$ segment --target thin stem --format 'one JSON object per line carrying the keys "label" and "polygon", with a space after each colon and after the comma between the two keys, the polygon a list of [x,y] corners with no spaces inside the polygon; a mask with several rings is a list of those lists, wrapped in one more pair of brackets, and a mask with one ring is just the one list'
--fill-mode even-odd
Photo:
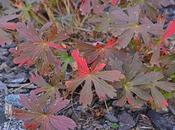
{"label": "thin stem", "polygon": [[107,112],[109,112],[109,109],[107,105],[106,100],[104,101]]}

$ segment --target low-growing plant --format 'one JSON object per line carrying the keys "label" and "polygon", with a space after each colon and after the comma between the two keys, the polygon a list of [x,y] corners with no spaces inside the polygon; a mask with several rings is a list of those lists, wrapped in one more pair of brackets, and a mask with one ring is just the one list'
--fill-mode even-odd
{"label": "low-growing plant", "polygon": [[30,77],[30,81],[36,85],[36,89],[30,89],[29,94],[20,94],[20,101],[24,108],[13,108],[13,116],[18,119],[23,120],[25,128],[31,130],[66,130],[75,128],[76,124],[73,120],[63,115],[62,111],[71,102],[65,98],[75,97],[74,93],[80,93],[79,99],[78,103],[84,107],[92,107],[92,101],[95,101],[93,97],[98,97],[102,102],[108,99],[114,102],[118,107],[125,107],[128,103],[131,109],[141,108],[145,105],[158,111],[168,109],[168,99],[174,98],[175,93],[174,72],[174,47],[169,39],[175,32],[175,20],[170,21],[167,28],[165,27],[166,15],[160,12],[161,8],[170,5],[171,2],[164,0],[34,0],[30,1],[26,0],[2,0],[2,15],[0,18],[0,45],[15,43],[16,47],[9,49],[13,57],[13,62],[20,67],[33,68]]}

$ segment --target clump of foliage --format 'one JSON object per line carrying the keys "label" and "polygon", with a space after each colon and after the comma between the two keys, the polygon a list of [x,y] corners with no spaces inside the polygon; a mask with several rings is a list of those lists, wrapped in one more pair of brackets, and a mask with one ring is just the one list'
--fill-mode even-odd
{"label": "clump of foliage", "polygon": [[[0,20],[0,45],[15,43],[16,47],[10,49],[15,64],[29,68],[35,68],[35,72],[31,74],[30,81],[34,83],[37,87],[35,90],[31,90],[28,96],[21,94],[20,101],[24,109],[13,108],[13,116],[24,121],[25,128],[33,130],[35,129],[46,130],[64,130],[73,129],[77,126],[74,121],[66,116],[60,115],[62,110],[69,104],[69,100],[64,98],[74,97],[73,92],[80,92],[79,103],[84,107],[92,107],[93,97],[98,96],[99,100],[104,101],[108,99],[116,99],[113,103],[120,107],[125,107],[125,104],[129,104],[131,108],[140,108],[144,105],[150,106],[152,109],[161,110],[167,110],[168,104],[165,93],[170,93],[175,96],[175,83],[173,83],[174,67],[174,50],[169,39],[175,32],[175,20],[171,21],[166,29],[164,27],[166,16],[160,13],[160,9],[170,4],[168,0],[31,0],[1,0],[2,10]],[[71,74],[67,77],[68,72]]]}

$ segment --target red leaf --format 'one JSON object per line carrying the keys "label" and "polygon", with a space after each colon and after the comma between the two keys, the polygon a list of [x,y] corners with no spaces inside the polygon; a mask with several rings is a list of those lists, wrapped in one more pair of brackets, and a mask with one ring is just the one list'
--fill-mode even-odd
{"label": "red leaf", "polygon": [[175,20],[172,20],[169,24],[167,29],[162,39],[161,38],[161,42],[165,41],[166,40],[170,37],[175,33]]}
{"label": "red leaf", "polygon": [[38,127],[39,126],[35,123],[31,124],[29,123],[24,123],[24,125],[25,129],[32,130],[36,130]]}
{"label": "red leaf", "polygon": [[78,50],[74,50],[72,53],[72,56],[76,62],[78,66],[79,75],[82,76],[87,75],[89,73],[89,69],[86,61],[84,58],[80,57],[79,52]]}
{"label": "red leaf", "polygon": [[163,100],[162,103],[164,106],[164,107],[168,107],[168,103],[167,100]]}
{"label": "red leaf", "polygon": [[16,23],[8,23],[10,22],[4,24],[4,28],[12,30],[15,30],[16,28]]}
{"label": "red leaf", "polygon": [[133,103],[132,99],[130,98],[126,99],[128,100],[128,103],[132,105]]}
{"label": "red leaf", "polygon": [[99,64],[96,66],[95,67],[92,71],[93,72],[98,72],[102,70],[106,65],[107,64],[102,63],[100,64]]}
{"label": "red leaf", "polygon": [[112,38],[108,40],[105,46],[107,48],[113,48],[116,44],[117,39],[116,38]]}
{"label": "red leaf", "polygon": [[119,0],[113,0],[112,1],[111,0],[112,6],[116,6],[116,4],[117,4]]}

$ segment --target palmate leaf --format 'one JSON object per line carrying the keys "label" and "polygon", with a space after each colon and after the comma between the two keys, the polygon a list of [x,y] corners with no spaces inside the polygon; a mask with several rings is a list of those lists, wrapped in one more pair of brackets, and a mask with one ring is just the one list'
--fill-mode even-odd
{"label": "palmate leaf", "polygon": [[48,100],[45,98],[41,97],[37,97],[37,96],[33,94],[29,96],[21,95],[20,96],[20,103],[24,106],[25,110],[20,109],[16,108],[13,109],[13,114],[17,120],[18,119],[25,121],[24,122],[24,127],[29,130],[36,130],[37,128],[40,130],[65,130],[74,129],[76,126],[75,122],[71,119],[65,116],[61,115],[56,115],[56,113],[57,113],[64,108],[69,104],[69,100],[60,98],[54,99],[56,100],[48,105]]}
{"label": "palmate leaf", "polygon": [[124,48],[128,45],[132,38],[133,38],[136,36],[140,36],[140,38],[142,38],[145,44],[147,44],[149,43],[151,38],[151,34],[156,36],[163,32],[163,24],[159,23],[154,24],[147,18],[146,17],[139,19],[140,9],[140,7],[138,6],[134,6],[136,7],[128,8],[127,13],[128,11],[128,16],[123,10],[119,9],[113,10],[111,13],[111,18],[113,22],[112,26],[113,26],[111,30],[114,36],[118,36],[119,37],[118,41],[121,47]]}
{"label": "palmate leaf", "polygon": [[172,3],[168,0],[129,0],[129,1],[131,4],[132,5],[138,4],[143,11],[146,15],[146,16],[150,18],[151,20],[156,21],[159,14],[159,10],[161,7],[165,7],[171,4]]}
{"label": "palmate leaf", "polygon": [[161,92],[160,90],[162,90],[166,92],[171,92],[175,90],[175,83],[172,83],[168,81],[163,81],[164,75],[162,73],[158,72],[150,72],[148,73],[147,73],[139,77],[135,83],[137,84],[138,82],[143,83],[146,81],[146,88],[150,88],[152,97],[157,109],[160,110],[160,109],[167,110],[168,104],[167,100],[165,98]]}
{"label": "palmate leaf", "polygon": [[[102,100],[107,99],[105,98],[110,97],[111,98],[116,96],[115,89],[109,84],[106,81],[112,82],[121,80],[121,79],[125,77],[117,70],[105,71],[101,71],[105,66],[106,65],[102,63],[97,65],[94,69],[90,70],[86,62],[83,58],[79,56],[79,52],[78,50],[74,50],[72,53],[72,55],[78,66],[78,77],[72,80],[66,82],[66,87],[67,85],[68,90],[73,92],[78,87],[82,84],[83,85],[82,89],[80,93],[80,103],[85,107],[91,104],[93,96],[92,87],[94,85],[95,90],[99,98]],[[83,84],[84,82],[84,86]]]}
{"label": "palmate leaf", "polygon": [[[143,90],[141,85],[143,85],[147,83],[147,81],[146,79],[144,83],[142,82],[140,83],[139,81],[136,85],[135,80],[141,76],[143,74],[139,72],[144,72],[143,67],[144,69],[143,65],[138,56],[136,53],[131,61],[129,60],[125,62],[124,61],[122,65],[123,71],[123,72],[125,75],[125,79],[120,82],[121,85],[123,89],[122,97],[115,103],[119,106],[124,106],[127,101],[132,107],[137,108],[141,107],[143,105],[143,101],[140,100],[148,101],[151,100],[151,95],[147,92]],[[136,96],[138,97],[134,97],[134,93]]]}
{"label": "palmate leaf", "polygon": [[[167,107],[168,105],[166,100],[160,90],[162,90],[166,92],[171,92],[175,90],[175,83],[172,83],[167,81],[161,80],[165,77],[164,76],[162,73],[158,72],[149,72],[144,66],[140,60],[138,54],[136,53],[131,61],[129,59],[131,58],[128,58],[128,61],[121,61],[120,63],[120,67],[122,63],[122,67],[123,71],[120,69],[123,74],[125,75],[125,79],[121,80],[120,83],[123,89],[122,98],[117,101],[116,102],[118,106],[123,106],[128,101],[129,104],[133,107],[140,107],[142,106],[144,102],[142,101],[146,101],[152,102],[152,100],[155,104],[157,109],[167,109]],[[116,70],[118,66],[116,64],[115,68]],[[114,62],[113,63],[117,64],[120,62]],[[149,88],[150,90],[150,91],[148,90]]]}
{"label": "palmate leaf", "polygon": [[12,53],[14,57],[14,60],[13,60],[15,64],[19,64],[19,66],[25,65],[29,67],[35,64],[37,65],[41,74],[45,74],[50,71],[51,71],[52,66],[58,73],[60,68],[60,61],[53,53],[51,48],[62,49],[63,49],[63,47],[51,41],[47,41],[47,40],[41,38],[40,35],[35,29],[31,23],[28,23],[27,27],[24,23],[17,23],[17,30],[22,38],[27,40],[26,41],[25,43],[21,43],[16,47],[17,48],[12,50]]}
{"label": "palmate leaf", "polygon": [[87,44],[79,43],[75,46],[78,48],[85,58],[88,64],[90,64],[94,62],[96,63],[94,64],[97,64],[101,62],[106,63],[110,57],[115,57],[115,53],[117,52],[117,49],[115,49],[115,44],[116,46],[117,40],[114,38],[110,38],[112,39],[109,39],[105,45],[101,45],[103,44],[97,42],[95,46],[90,44]]}

